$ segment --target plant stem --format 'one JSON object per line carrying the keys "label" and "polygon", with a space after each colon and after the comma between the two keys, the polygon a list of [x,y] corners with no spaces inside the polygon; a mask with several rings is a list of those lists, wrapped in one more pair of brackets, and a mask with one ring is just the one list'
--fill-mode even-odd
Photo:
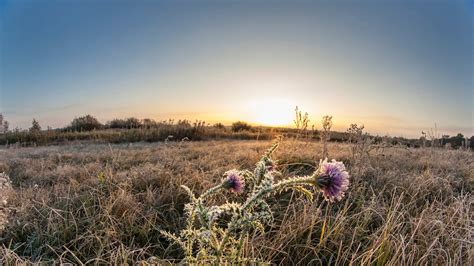
{"label": "plant stem", "polygon": [[[251,208],[258,199],[263,197],[267,194],[280,190],[288,186],[299,185],[312,185],[317,186],[315,177],[316,173],[310,176],[295,177],[283,180],[272,186],[268,188],[263,188],[257,192],[252,195],[251,198],[247,200],[241,208],[241,213],[243,213],[247,210]],[[222,254],[223,249],[229,238],[231,232],[234,228],[237,223],[237,219],[239,218],[239,214],[234,214],[225,232],[222,240],[217,251],[217,257],[219,262]]]}
{"label": "plant stem", "polygon": [[209,196],[215,193],[220,190],[223,186],[223,183],[220,184],[215,186],[209,189],[201,195],[198,199],[199,200],[203,200]]}

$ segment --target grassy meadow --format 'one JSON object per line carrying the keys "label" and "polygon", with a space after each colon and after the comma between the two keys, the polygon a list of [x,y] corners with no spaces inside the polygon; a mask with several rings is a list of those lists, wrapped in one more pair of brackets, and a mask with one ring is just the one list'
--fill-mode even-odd
{"label": "grassy meadow", "polygon": [[[184,255],[177,245],[171,244],[159,231],[177,232],[185,226],[184,205],[190,201],[181,185],[186,185],[198,194],[218,183],[228,169],[252,169],[265,151],[271,144],[271,140],[215,140],[195,142],[190,141],[149,143],[107,144],[75,143],[61,146],[27,147],[0,149],[0,172],[5,172],[11,179],[11,188],[2,191],[9,198],[0,209],[6,218],[0,231],[0,265],[42,262],[49,263],[98,264],[155,263],[178,262]],[[252,232],[243,244],[243,256],[262,262],[287,265],[293,264],[378,265],[472,265],[474,261],[474,226],[473,221],[474,157],[471,151],[428,147],[415,149],[398,146],[390,146],[367,149],[350,143],[328,143],[329,158],[344,162],[350,175],[350,187],[342,201],[330,204],[319,194],[311,201],[298,192],[287,191],[278,198],[271,199],[275,223],[265,228],[264,233]],[[283,176],[306,175],[314,170],[322,156],[323,148],[320,142],[285,138],[274,157]],[[224,192],[227,201],[238,200],[239,195]],[[213,197],[212,202],[223,203],[222,197]]]}
{"label": "grassy meadow", "polygon": [[342,0],[338,1],[244,0],[0,0],[0,265],[263,265],[474,266],[474,82],[473,68],[474,0]]}

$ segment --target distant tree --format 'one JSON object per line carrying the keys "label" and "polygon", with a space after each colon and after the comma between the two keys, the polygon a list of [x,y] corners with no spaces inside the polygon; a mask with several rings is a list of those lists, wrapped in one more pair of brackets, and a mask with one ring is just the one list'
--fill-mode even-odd
{"label": "distant tree", "polygon": [[461,147],[464,145],[465,147],[467,143],[464,143],[467,141],[463,134],[459,133],[455,136],[450,137],[449,135],[443,135],[440,141],[443,146],[448,146],[456,149]]}
{"label": "distant tree", "polygon": [[445,146],[443,145],[450,143],[449,138],[451,137],[448,135],[442,135],[440,140],[441,146]]}
{"label": "distant tree", "polygon": [[9,129],[9,122],[7,121],[2,113],[0,113],[0,134],[5,133],[7,133]]}
{"label": "distant tree", "polygon": [[[6,120],[4,120],[3,123],[3,132],[6,133],[9,131],[9,122]],[[1,128],[1,124],[0,126]]]}
{"label": "distant tree", "polygon": [[41,131],[41,127],[39,123],[36,119],[33,119],[31,128],[28,130],[32,133],[37,133]]}
{"label": "distant tree", "polygon": [[2,113],[0,113],[0,134],[4,133],[4,131],[3,122],[4,118]]}
{"label": "distant tree", "polygon": [[238,122],[234,122],[231,127],[232,131],[237,132],[242,131],[249,130],[251,129],[251,125],[248,124],[248,123],[241,121],[236,121]]}
{"label": "distant tree", "polygon": [[70,129],[74,131],[91,131],[97,129],[101,129],[103,126],[96,118],[90,115],[87,115],[82,117],[74,118],[72,122],[71,121]]}
{"label": "distant tree", "polygon": [[449,142],[453,148],[458,148],[462,146],[465,140],[464,137],[464,135],[460,133],[458,133],[455,137],[451,137],[449,140]]}
{"label": "distant tree", "polygon": [[141,127],[141,123],[139,119],[137,118],[131,117],[126,120],[126,122],[127,128],[131,129],[132,128],[137,128]]}

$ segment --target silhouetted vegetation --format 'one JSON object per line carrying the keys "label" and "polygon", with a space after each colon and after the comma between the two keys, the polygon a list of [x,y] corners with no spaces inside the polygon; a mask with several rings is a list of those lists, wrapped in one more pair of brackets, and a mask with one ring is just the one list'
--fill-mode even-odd
{"label": "silhouetted vegetation", "polygon": [[245,122],[241,121],[237,121],[232,124],[231,128],[233,132],[248,131],[252,129],[251,125]]}
{"label": "silhouetted vegetation", "polygon": [[[6,145],[29,146],[63,144],[75,141],[90,141],[98,143],[124,143],[137,142],[180,141],[184,139],[196,141],[226,139],[251,140],[259,139],[264,140],[274,139],[278,134],[288,138],[302,138],[308,141],[320,141],[324,139],[330,142],[353,142],[354,129],[343,132],[324,130],[308,129],[307,122],[296,128],[256,127],[242,121],[234,122],[229,128],[220,122],[212,125],[200,120],[192,121],[184,119],[176,121],[172,119],[159,121],[148,118],[140,119],[132,117],[124,119],[114,119],[104,124],[100,123],[96,118],[90,115],[86,115],[82,117],[74,118],[70,125],[64,128],[43,130],[37,120],[33,119],[31,128],[27,130],[21,130],[17,128],[13,130],[8,129],[8,123],[3,116],[0,116],[0,145]],[[425,134],[418,139],[410,139],[401,137],[373,136],[365,133],[363,138],[373,144],[396,145],[415,148],[424,147],[440,147],[457,149],[459,148],[474,149],[474,136],[468,138],[460,133],[451,137],[446,135],[436,138],[434,134]]]}
{"label": "silhouetted vegetation", "polygon": [[33,119],[32,123],[32,127],[29,130],[30,132],[35,133],[39,133],[41,131],[41,127],[38,121],[34,119]]}
{"label": "silhouetted vegetation", "polygon": [[467,147],[472,145],[473,144],[474,136],[470,138],[464,137],[464,135],[460,133],[459,133],[455,136],[443,135],[440,142],[443,146],[447,146],[452,148]]}
{"label": "silhouetted vegetation", "polygon": [[221,123],[215,123],[213,126],[216,128],[221,129],[225,129],[225,126]]}
{"label": "silhouetted vegetation", "polygon": [[86,116],[75,118],[74,119],[68,129],[72,130],[73,131],[80,131],[78,132],[97,130],[103,128],[103,125],[94,117],[90,115],[86,115]]}

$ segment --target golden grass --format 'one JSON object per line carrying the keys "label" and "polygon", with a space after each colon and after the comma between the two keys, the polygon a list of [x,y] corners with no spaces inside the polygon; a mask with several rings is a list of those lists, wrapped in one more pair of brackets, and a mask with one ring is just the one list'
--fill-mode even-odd
{"label": "golden grass", "polygon": [[[29,262],[111,263],[115,264],[172,260],[182,256],[179,249],[165,240],[158,230],[176,231],[184,226],[183,207],[187,200],[186,193],[179,188],[184,184],[198,193],[214,185],[225,171],[234,168],[252,168],[262,154],[270,145],[270,141],[206,141],[194,142],[119,145],[93,144],[0,150],[0,172],[4,171],[10,176],[14,189],[8,194],[9,222],[0,234],[0,264],[12,264]],[[358,264],[401,265],[429,264],[446,265],[472,265],[474,261],[474,230],[473,219],[474,157],[471,151],[435,149],[407,149],[390,148],[371,152],[368,158],[354,165],[349,144],[329,143],[329,157],[344,161],[352,175],[350,188],[345,199],[329,206],[320,196],[311,203],[298,193],[287,193],[275,206],[275,225],[266,229],[266,234],[251,234],[245,246],[245,256],[280,264]],[[286,140],[273,157],[279,161],[281,171],[286,175],[306,174],[312,171],[323,149],[318,143]],[[229,194],[228,201],[237,196]]]}

